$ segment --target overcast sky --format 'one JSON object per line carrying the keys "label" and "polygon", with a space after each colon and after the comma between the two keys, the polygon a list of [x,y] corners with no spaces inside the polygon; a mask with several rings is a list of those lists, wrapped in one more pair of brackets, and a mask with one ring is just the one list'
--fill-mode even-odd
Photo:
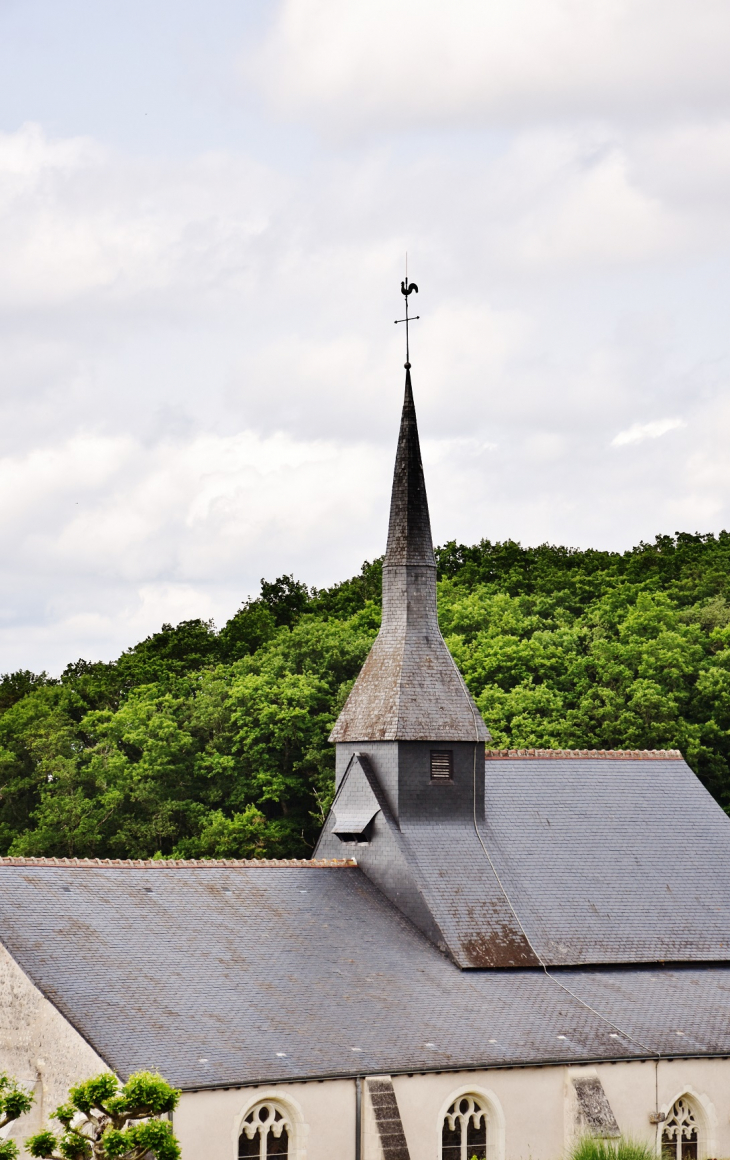
{"label": "overcast sky", "polygon": [[403,386],[400,282],[406,249],[419,292],[412,341],[413,375],[436,542],[503,539],[622,549],[660,533],[730,528],[730,5],[724,0],[274,0],[0,0],[0,672],[28,668],[56,673],[75,658],[110,659],[164,622],[199,616],[223,623],[260,582],[286,572],[320,587],[346,577],[384,549],[389,488]]}

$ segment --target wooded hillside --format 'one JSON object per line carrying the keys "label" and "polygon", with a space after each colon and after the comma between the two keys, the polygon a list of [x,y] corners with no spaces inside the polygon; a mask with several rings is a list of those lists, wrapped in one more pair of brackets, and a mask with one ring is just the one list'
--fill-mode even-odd
{"label": "wooded hillside", "polygon": [[[381,562],[364,565],[360,575],[330,589],[314,591],[286,576],[268,584],[220,630],[199,619],[166,626],[109,664],[81,660],[68,666],[59,681],[21,670],[0,679],[0,854],[117,857],[261,857],[308,856],[331,798],[334,756],[326,738],[379,627]],[[722,807],[730,808],[730,533],[717,536],[680,534],[621,554],[484,542],[471,548],[450,543],[438,550],[440,620],[444,635],[491,730],[494,747],[679,748]]]}

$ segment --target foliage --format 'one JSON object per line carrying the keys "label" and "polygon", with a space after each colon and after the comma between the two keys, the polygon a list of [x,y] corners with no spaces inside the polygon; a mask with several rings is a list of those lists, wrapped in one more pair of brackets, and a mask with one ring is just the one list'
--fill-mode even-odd
{"label": "foliage", "polygon": [[617,1139],[604,1139],[591,1136],[583,1136],[577,1140],[568,1153],[568,1160],[655,1160],[657,1151],[649,1144],[622,1136]]}
{"label": "foliage", "polygon": [[[331,798],[334,755],[326,739],[379,627],[381,561],[374,561],[352,579],[319,592],[286,575],[262,584],[260,596],[245,603],[220,631],[201,619],[166,626],[110,663],[76,661],[56,680],[22,671],[0,679],[0,854],[123,857],[276,857],[309,855]],[[441,628],[499,747],[680,748],[716,800],[730,810],[730,534],[678,535],[618,553],[484,541],[471,547],[451,543],[437,550]]]}
{"label": "foliage", "polygon": [[27,670],[20,670],[13,673],[0,676],[0,713],[34,690],[46,684],[56,683],[44,673],[37,675]]}
{"label": "foliage", "polygon": [[[30,1111],[34,1101],[34,1096],[22,1086],[13,1078],[4,1073],[0,1072],[0,1130]],[[11,1139],[0,1139],[0,1160],[16,1160],[18,1153],[18,1147],[15,1141]]]}
{"label": "foliage", "polygon": [[30,1155],[45,1160],[142,1160],[147,1156],[160,1160],[180,1160],[180,1149],[169,1122],[155,1118],[174,1110],[181,1094],[158,1075],[148,1072],[140,1072],[132,1075],[123,1087],[112,1073],[104,1073],[70,1088],[68,1102],[57,1109],[51,1117],[60,1123],[62,1129],[58,1134],[46,1129],[26,1140],[26,1148]]}

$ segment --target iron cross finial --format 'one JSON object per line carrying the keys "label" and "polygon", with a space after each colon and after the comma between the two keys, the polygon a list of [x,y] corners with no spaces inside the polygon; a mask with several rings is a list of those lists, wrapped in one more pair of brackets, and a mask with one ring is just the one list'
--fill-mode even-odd
{"label": "iron cross finial", "polygon": [[409,317],[409,295],[414,291],[418,294],[418,287],[414,282],[408,283],[407,262],[407,254],[406,257],[406,271],[405,280],[401,282],[401,292],[405,298],[405,319],[395,320],[395,324],[405,322],[406,326],[406,361],[405,365],[406,369],[410,369],[409,340],[409,322],[419,319],[420,316]]}

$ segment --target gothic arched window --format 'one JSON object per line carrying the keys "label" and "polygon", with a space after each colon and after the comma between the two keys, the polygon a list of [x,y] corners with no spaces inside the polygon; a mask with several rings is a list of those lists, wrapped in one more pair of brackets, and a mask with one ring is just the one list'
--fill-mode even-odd
{"label": "gothic arched window", "polygon": [[238,1152],[239,1160],[271,1160],[274,1156],[279,1160],[284,1160],[288,1157],[291,1126],[284,1112],[274,1103],[267,1100],[256,1105],[246,1116],[242,1123]]}
{"label": "gothic arched window", "polygon": [[445,1115],[442,1127],[442,1160],[470,1160],[476,1156],[478,1160],[487,1160],[488,1112],[483,1103],[474,1095],[463,1095],[454,1101]]}
{"label": "gothic arched window", "polygon": [[699,1124],[690,1102],[684,1095],[675,1102],[662,1126],[661,1147],[663,1160],[699,1160]]}

